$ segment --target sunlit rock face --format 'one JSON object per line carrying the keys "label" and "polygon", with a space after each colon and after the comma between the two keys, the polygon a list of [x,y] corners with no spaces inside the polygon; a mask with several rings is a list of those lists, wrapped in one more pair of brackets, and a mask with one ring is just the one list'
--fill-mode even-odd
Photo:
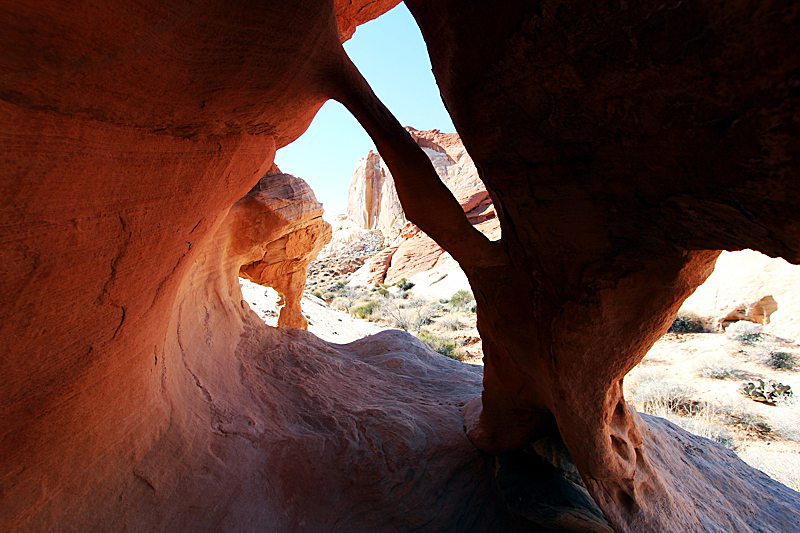
{"label": "sunlit rock face", "polygon": [[[390,8],[397,2],[161,2],[124,3],[6,2],[0,24],[0,142],[3,148],[0,223],[0,334],[4,343],[0,389],[0,521],[5,531],[537,531],[584,519],[582,531],[791,531],[797,528],[798,496],[718,449],[663,422],[642,420],[623,403],[620,379],[665,328],[682,300],[708,275],[719,249],[745,246],[798,261],[796,153],[798,22],[792,12],[707,2],[614,4],[408,2],[425,34],[442,95],[492,197],[504,234],[494,242],[475,229],[411,135],[381,106],[339,46],[356,25]],[[261,210],[255,197],[275,185],[268,175],[276,149],[296,139],[328,97],[344,102],[377,142],[407,217],[459,261],[475,290],[486,359],[484,382],[472,370],[437,356],[404,333],[388,332],[344,346],[326,343],[299,329],[267,327],[243,303],[237,277],[241,268],[270,261],[272,249],[305,260],[307,247],[294,245],[279,206]],[[527,476],[522,485],[557,502],[550,510],[523,505],[515,485],[498,486],[496,474],[533,461],[519,453],[537,453],[549,477]],[[563,444],[567,454],[538,446],[543,441]],[[301,217],[314,226],[314,206]]]}
{"label": "sunlit rock face", "polygon": [[[348,190],[347,218],[358,227],[364,230],[378,230],[383,234],[386,243],[390,243],[404,231],[407,220],[397,193],[389,166],[377,153],[370,151],[366,157],[359,160],[351,178]],[[439,178],[457,197],[465,199],[485,190],[474,164],[459,138],[457,134],[442,134],[438,130],[422,131],[406,127],[410,134],[428,157]],[[345,236],[339,239],[334,234],[334,244]]]}
{"label": "sunlit rock face", "polygon": [[244,256],[240,261],[239,275],[257,283],[275,288],[280,297],[278,326],[307,329],[307,322],[302,313],[301,301],[305,285],[308,266],[322,247],[331,239],[331,228],[322,218],[322,207],[307,184],[296,176],[280,173],[276,168],[274,173],[269,173],[241,200],[234,205],[226,221],[232,227],[229,233],[231,237],[230,249],[233,256],[235,250]]}
{"label": "sunlit rock face", "polygon": [[[349,188],[347,217],[337,218],[331,244],[326,247],[321,256],[327,257],[346,252],[368,230],[380,232],[387,247],[362,266],[350,281],[350,285],[394,284],[405,277],[416,285],[415,295],[431,298],[449,298],[457,290],[469,288],[469,282],[457,263],[433,240],[407,219],[396,190],[391,172],[386,162],[371,150],[367,157],[359,161],[352,176]],[[456,134],[443,134],[436,130],[422,131],[405,127],[430,160],[437,175],[458,200],[471,223],[491,239],[500,238],[500,226],[491,200],[479,177],[475,165]]]}

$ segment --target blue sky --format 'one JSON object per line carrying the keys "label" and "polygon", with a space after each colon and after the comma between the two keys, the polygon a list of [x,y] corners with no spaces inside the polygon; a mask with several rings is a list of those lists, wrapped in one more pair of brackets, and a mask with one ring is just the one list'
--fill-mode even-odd
{"label": "blue sky", "polygon": [[[451,120],[444,107],[432,74],[425,44],[415,22],[402,2],[397,7],[375,20],[360,26],[353,37],[343,45],[346,51],[379,97],[401,123],[421,130],[438,129],[444,132],[455,132]],[[322,107],[309,128],[299,139],[277,152],[275,161],[282,171],[302,178],[310,185],[325,209],[324,219],[331,221],[337,214],[346,212],[347,189],[352,172],[358,160],[375,148],[371,140],[351,115],[337,102],[329,101]]]}

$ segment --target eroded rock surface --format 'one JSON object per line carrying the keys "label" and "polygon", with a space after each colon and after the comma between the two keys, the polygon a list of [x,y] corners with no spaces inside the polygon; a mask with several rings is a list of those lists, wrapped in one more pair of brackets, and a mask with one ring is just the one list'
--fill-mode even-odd
{"label": "eroded rock surface", "polygon": [[302,313],[301,301],[306,282],[308,266],[320,250],[331,239],[331,228],[322,218],[322,205],[318,203],[312,191],[305,182],[293,176],[279,172],[269,173],[242,199],[233,206],[225,223],[230,225],[231,250],[250,250],[239,270],[240,276],[265,286],[274,287],[281,297],[278,326],[307,329],[307,323]]}
{"label": "eroded rock surface", "polygon": [[[474,227],[413,137],[382,106],[340,47],[354,27],[397,2],[144,1],[133,4],[6,2],[0,27],[0,141],[3,151],[0,269],[0,333],[7,349],[0,360],[1,523],[7,531],[537,531],[554,524],[511,511],[494,490],[489,454],[513,453],[546,437],[562,440],[586,489],[615,531],[794,531],[800,517],[798,495],[765,478],[714,446],[658,420],[642,420],[623,402],[621,380],[668,325],[680,304],[709,273],[719,250],[748,247],[795,262],[800,260],[797,110],[798,12],[760,3],[604,3],[407,1],[426,39],[442,96],[491,196],[504,233],[493,242]],[[427,350],[404,334],[386,333],[345,346],[326,343],[301,330],[268,328],[242,303],[237,274],[242,266],[265,257],[263,237],[247,239],[234,221],[248,221],[256,232],[281,232],[238,204],[271,167],[275,149],[295,140],[328,97],[343,102],[370,134],[391,172],[405,214],[462,265],[475,291],[486,362],[482,396],[476,374]]]}
{"label": "eroded rock surface", "polygon": [[[701,531],[719,517],[702,503],[702,491],[679,491],[664,480],[666,466],[658,461],[661,443],[646,439],[640,424],[625,406],[620,382],[669,324],[681,303],[711,272],[719,250],[748,247],[795,262],[800,261],[800,231],[795,210],[800,200],[800,186],[791,177],[799,170],[797,69],[799,60],[796,11],[765,9],[759,2],[740,4],[642,2],[635,4],[543,2],[463,5],[457,2],[406,2],[422,29],[443,100],[490,193],[504,232],[500,242],[486,243],[466,228],[455,234],[447,229],[463,222],[454,206],[430,216],[431,199],[417,200],[424,180],[392,171],[407,216],[454,256],[468,275],[476,297],[486,364],[482,399],[464,409],[471,438],[480,448],[497,453],[518,447],[548,430],[543,422],[553,413],[559,432],[589,490],[616,531]],[[444,190],[432,189],[440,206],[454,203]],[[763,526],[742,516],[749,529]],[[785,521],[774,528],[791,530]]]}

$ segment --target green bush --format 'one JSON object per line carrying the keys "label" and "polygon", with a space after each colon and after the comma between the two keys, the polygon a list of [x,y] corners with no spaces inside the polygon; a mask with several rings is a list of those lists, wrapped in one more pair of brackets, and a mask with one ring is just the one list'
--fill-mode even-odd
{"label": "green bush", "polygon": [[379,307],[380,303],[374,300],[370,300],[363,304],[359,306],[352,309],[352,315],[358,318],[365,319],[371,316],[375,310]]}
{"label": "green bush", "polygon": [[462,361],[466,358],[463,350],[457,347],[455,342],[451,340],[442,338],[427,332],[422,331],[416,336],[422,341],[430,347],[431,349],[440,354],[455,360]]}
{"label": "green bush", "polygon": [[706,328],[702,319],[694,313],[690,312],[679,311],[668,331],[668,332],[679,333],[699,333],[706,332]]}
{"label": "green bush", "polygon": [[402,278],[394,285],[403,291],[407,291],[411,289],[415,284],[411,282],[409,282],[406,278]]}
{"label": "green bush", "polygon": [[323,298],[323,296],[322,292],[318,290],[314,290],[311,294],[321,299]]}
{"label": "green bush", "polygon": [[470,302],[474,301],[474,296],[470,291],[466,290],[459,290],[450,298],[449,304],[455,309],[462,309],[467,307]]}

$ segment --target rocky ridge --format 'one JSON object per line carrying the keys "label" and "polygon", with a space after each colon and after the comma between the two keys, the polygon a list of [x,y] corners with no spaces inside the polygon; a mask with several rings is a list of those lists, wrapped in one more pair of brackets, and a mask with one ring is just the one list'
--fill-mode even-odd
{"label": "rocky ridge", "polygon": [[[371,152],[357,163],[349,185],[347,214],[337,216],[333,226],[332,240],[319,255],[311,272],[332,270],[325,265],[336,263],[341,257],[362,256],[361,250],[373,251],[374,257],[365,259],[364,265],[348,280],[351,286],[380,283],[393,284],[406,277],[416,285],[415,294],[432,298],[450,297],[456,290],[469,288],[469,281],[453,258],[414,224],[407,221],[398,197],[391,173],[379,154]],[[423,131],[405,127],[430,160],[440,179],[457,198],[471,223],[491,239],[500,238],[500,227],[490,198],[478,175],[477,169],[457,134],[443,134],[437,130]],[[379,248],[362,244],[367,236],[371,236],[371,243],[375,245],[380,235],[384,245]],[[311,282],[318,287],[315,277]]]}

